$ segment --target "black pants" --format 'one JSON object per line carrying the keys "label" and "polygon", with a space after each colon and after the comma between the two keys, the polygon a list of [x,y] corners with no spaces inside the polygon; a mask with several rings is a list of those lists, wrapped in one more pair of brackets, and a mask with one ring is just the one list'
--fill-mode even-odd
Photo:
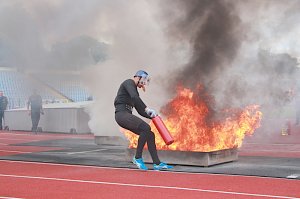
{"label": "black pants", "polygon": [[300,121],[300,107],[297,107],[296,110],[296,124],[298,125]]}
{"label": "black pants", "polygon": [[38,124],[40,119],[40,111],[31,111],[32,128],[32,131],[35,132],[37,131]]}
{"label": "black pants", "polygon": [[136,134],[139,135],[137,148],[135,158],[141,158],[142,156],[143,149],[147,141],[147,143],[148,149],[153,161],[153,163],[158,164],[160,164],[160,161],[158,157],[157,152],[155,141],[155,135],[151,130],[150,126],[144,121],[138,117],[128,112],[124,111],[120,111],[115,114],[115,119],[118,124],[122,127],[126,129],[131,131]]}
{"label": "black pants", "polygon": [[0,130],[3,130],[2,122],[4,118],[4,110],[0,110]]}

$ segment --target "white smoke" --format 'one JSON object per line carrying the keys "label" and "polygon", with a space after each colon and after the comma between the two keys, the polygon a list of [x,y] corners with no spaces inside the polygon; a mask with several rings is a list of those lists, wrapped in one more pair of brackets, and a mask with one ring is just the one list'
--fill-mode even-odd
{"label": "white smoke", "polygon": [[[298,22],[300,7],[300,2],[296,0],[284,1],[263,1],[255,0],[253,1],[240,1],[236,9],[245,29],[243,41],[238,54],[232,64],[232,66],[225,75],[234,75],[238,74],[241,79],[240,84],[241,88],[246,89],[250,87],[252,88],[246,96],[254,102],[262,104],[268,103],[268,97],[272,98],[267,94],[284,91],[290,89],[294,89],[298,86],[297,77],[298,73],[293,58],[300,59],[300,51],[298,47],[300,43],[300,38],[296,35],[300,35],[299,22]],[[263,62],[261,56],[263,51],[270,61],[268,62]],[[287,56],[283,56],[285,53]],[[243,84],[248,84],[248,86]]]}
{"label": "white smoke", "polygon": [[286,1],[265,1],[256,0],[252,1],[241,1],[236,4],[236,10],[242,22],[244,28],[242,44],[236,57],[229,68],[222,74],[217,82],[218,85],[224,85],[215,93],[220,106],[229,98],[231,106],[239,106],[249,104],[260,104],[263,112],[263,127],[261,131],[265,134],[278,133],[285,124],[287,120],[295,121],[295,98],[291,98],[292,101],[287,100],[286,92],[291,89],[297,93],[297,89],[300,85],[298,80],[299,72],[296,67],[297,58],[299,65],[300,52],[299,48],[300,40],[299,36],[300,32],[299,25],[300,2],[296,0]]}
{"label": "white smoke", "polygon": [[[54,64],[62,69],[70,69],[66,66],[67,60],[83,61],[77,57],[79,50],[72,51],[64,54],[62,50],[53,52],[55,46],[61,46],[76,38],[86,35],[110,46],[108,54],[109,59],[105,62],[87,67],[82,73],[89,90],[94,97],[95,101],[94,105],[89,109],[91,118],[90,127],[95,134],[119,134],[114,118],[114,110],[113,103],[119,84],[127,78],[131,78],[137,70],[143,69],[149,72],[152,77],[152,82],[146,93],[140,93],[148,106],[158,109],[164,104],[168,97],[164,97],[163,84],[166,80],[167,69],[169,65],[176,67],[181,63],[167,51],[167,42],[163,33],[154,17],[155,13],[153,7],[147,1],[101,0],[91,0],[87,1],[71,0],[42,1],[36,0],[26,1],[16,0],[0,2],[0,45],[1,49],[0,62],[6,66],[27,70],[38,70],[51,69]],[[90,60],[84,63],[91,64]],[[58,54],[58,57],[53,56]]]}
{"label": "white smoke", "polygon": [[[194,3],[201,7],[201,1],[163,1],[125,0],[91,0],[87,1],[75,0],[53,0],[49,1],[39,0],[12,0],[0,2],[0,65],[28,68],[37,70],[52,67],[49,57],[55,45],[68,42],[75,38],[85,35],[100,42],[104,42],[109,45],[108,60],[91,66],[91,62],[81,62],[89,65],[82,72],[82,76],[95,100],[94,104],[89,108],[91,119],[89,124],[93,132],[98,135],[119,135],[118,128],[114,120],[114,112],[113,101],[120,83],[126,79],[131,78],[137,70],[143,69],[149,72],[152,77],[152,81],[146,93],[140,92],[142,98],[148,106],[158,110],[175,94],[166,89],[175,87],[170,80],[176,71],[180,73],[189,61],[192,53],[191,41],[197,29],[197,24],[203,22],[206,18],[199,18],[199,22],[195,18],[190,26],[184,26],[185,38],[180,34],[176,35],[176,41],[171,36],[177,34],[173,25],[187,15],[182,7],[178,7],[186,2],[190,4]],[[215,92],[220,107],[231,90],[224,86],[228,84],[232,85],[232,93],[236,96],[231,103],[238,105],[242,104],[268,102],[262,96],[273,91],[284,88],[267,74],[275,72],[261,69],[265,67],[260,62],[259,53],[263,48],[272,54],[285,53],[299,59],[300,55],[300,37],[299,15],[300,5],[298,0],[281,1],[277,0],[259,0],[239,1],[227,0],[218,2],[225,3],[231,2],[234,6],[229,14],[235,15],[240,19],[241,29],[240,45],[238,51],[227,70],[217,76]],[[76,53],[65,54],[65,60],[76,60]],[[295,79],[295,75],[284,71],[286,75],[282,78]],[[264,82],[273,80],[268,86]],[[61,68],[67,67],[61,62]],[[236,87],[240,92],[234,92]],[[210,4],[210,0],[203,3]],[[241,92],[246,89],[248,93]],[[245,95],[243,99],[239,97]]]}
{"label": "white smoke", "polygon": [[249,26],[251,32],[252,38],[250,39],[255,41],[256,48],[261,48],[269,50],[272,53],[286,53],[294,57],[300,58],[300,51],[298,47],[300,43],[299,33],[300,33],[299,19],[300,15],[300,3],[298,0],[280,1],[275,0],[269,1],[263,1],[255,0],[239,4],[239,13],[242,20]]}
{"label": "white smoke", "polygon": [[125,80],[133,77],[136,71],[142,69],[147,71],[152,76],[150,86],[146,88],[146,93],[140,92],[141,97],[147,105],[158,110],[167,101],[167,96],[163,89],[163,84],[168,73],[167,69],[169,65],[178,66],[175,58],[171,59],[171,54],[167,54],[167,42],[165,36],[160,28],[159,24],[155,21],[153,9],[146,1],[131,1],[130,3],[122,1],[115,2],[114,4],[107,6],[103,14],[104,19],[100,17],[98,26],[101,27],[101,23],[106,19],[109,19],[110,28],[106,29],[106,34],[108,35],[111,46],[109,54],[111,58],[107,61],[99,64],[86,70],[85,75],[89,80],[87,81],[95,99],[95,103],[90,109],[91,120],[89,124],[94,133],[100,135],[120,135],[117,124],[114,119],[114,109],[113,102],[120,84]]}

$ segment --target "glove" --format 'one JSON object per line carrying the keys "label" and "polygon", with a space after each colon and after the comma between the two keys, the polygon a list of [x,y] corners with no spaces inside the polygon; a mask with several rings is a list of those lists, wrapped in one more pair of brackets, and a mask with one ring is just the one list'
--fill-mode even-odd
{"label": "glove", "polygon": [[154,118],[156,115],[157,117],[157,115],[156,111],[147,107],[145,110],[146,113],[152,118]]}

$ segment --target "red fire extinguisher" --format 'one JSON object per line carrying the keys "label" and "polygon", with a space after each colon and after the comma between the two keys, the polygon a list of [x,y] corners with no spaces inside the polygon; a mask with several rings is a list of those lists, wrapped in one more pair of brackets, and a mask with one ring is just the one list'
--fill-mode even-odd
{"label": "red fire extinguisher", "polygon": [[166,144],[167,145],[173,144],[174,140],[171,135],[167,128],[166,127],[160,116],[159,117],[158,115],[153,118],[152,119],[153,122],[161,136]]}

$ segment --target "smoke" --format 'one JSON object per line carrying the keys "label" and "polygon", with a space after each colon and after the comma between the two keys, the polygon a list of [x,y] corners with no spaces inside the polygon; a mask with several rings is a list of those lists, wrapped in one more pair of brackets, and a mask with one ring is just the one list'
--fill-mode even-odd
{"label": "smoke", "polygon": [[[113,102],[120,84],[125,80],[133,77],[136,71],[142,69],[147,71],[152,76],[150,86],[146,88],[146,93],[140,92],[141,97],[147,106],[154,108],[158,110],[166,101],[169,98],[162,86],[168,80],[167,76],[170,65],[175,66],[179,66],[177,60],[172,54],[167,51],[167,41],[159,25],[155,20],[155,11],[151,5],[143,1],[118,1],[114,1],[114,4],[108,5],[102,14],[109,20],[110,28],[106,31],[110,38],[110,47],[109,51],[110,59],[97,65],[85,70],[84,75],[89,79],[87,81],[95,99],[94,103],[89,110],[91,117],[90,126],[97,135],[120,135],[118,127],[114,119],[114,109]],[[104,19],[100,19],[102,22]]]}
{"label": "smoke", "polygon": [[45,57],[45,51],[42,45],[41,40],[40,34],[34,22],[30,16],[26,12],[23,8],[14,4],[9,4],[5,1],[1,3],[0,12],[0,26],[1,34],[0,32],[1,66],[10,66],[19,67],[31,65],[32,67],[36,67],[41,64],[42,64]]}
{"label": "smoke", "polygon": [[165,103],[167,96],[161,85],[167,81],[166,76],[168,66],[178,67],[182,62],[166,50],[167,42],[159,25],[155,20],[155,10],[148,2],[132,0],[128,1],[120,0],[113,1],[107,0],[92,0],[88,1],[70,0],[41,1],[37,0],[26,1],[18,0],[12,1],[4,1],[0,3],[0,62],[2,66],[15,67],[23,71],[44,72],[55,70],[81,70],[81,76],[94,98],[94,102],[88,109],[91,119],[89,123],[92,132],[98,135],[120,135],[119,130],[114,120],[114,111],[113,102],[119,85],[127,78],[131,78],[137,70],[143,69],[149,72],[153,78],[151,84],[146,93],[140,93],[147,105],[157,109]]}
{"label": "smoke", "polygon": [[96,8],[101,5],[98,1],[89,1],[89,3],[81,1],[38,1],[34,0],[30,1],[25,1],[16,0],[12,1],[2,1],[0,4],[0,62],[1,66],[17,68],[21,70],[29,70],[40,71],[58,69],[78,70],[105,59],[107,45],[99,39],[95,39],[96,35],[91,33],[96,31],[94,27],[99,14]]}
{"label": "smoke", "polygon": [[[182,84],[187,87],[194,88],[200,83],[206,87],[207,92],[215,97],[215,108],[217,114],[220,109],[232,107],[243,107],[248,104],[260,104],[264,115],[267,119],[277,118],[279,124],[284,122],[287,117],[294,119],[294,113],[289,111],[283,111],[288,105],[293,107],[290,89],[295,91],[300,82],[296,82],[298,73],[297,60],[300,56],[300,52],[297,47],[300,41],[298,37],[299,33],[298,19],[300,6],[299,1],[250,1],[198,0],[179,1],[166,1],[162,4],[163,12],[161,16],[164,20],[166,29],[173,43],[179,43],[186,47],[189,57],[188,62],[180,70],[175,69],[170,87],[174,88],[173,84]],[[284,116],[281,112],[291,112]],[[269,122],[268,126],[275,126]],[[277,114],[273,111],[277,109]]]}
{"label": "smoke", "polygon": [[176,21],[171,25],[175,27],[172,30],[173,35],[179,39],[187,41],[192,49],[189,63],[185,67],[182,71],[179,72],[175,81],[180,81],[185,86],[195,85],[200,81],[205,84],[209,84],[214,79],[221,75],[222,73],[234,59],[238,51],[243,35],[240,26],[240,19],[235,13],[233,4],[229,3],[224,3],[224,1],[177,1],[177,8],[182,9],[185,15],[177,21]]}
{"label": "smoke", "polygon": [[114,120],[114,112],[113,101],[120,83],[134,74],[136,70],[143,69],[151,73],[152,81],[146,93],[140,93],[142,98],[148,106],[157,109],[165,105],[170,98],[174,97],[175,89],[178,84],[194,89],[198,83],[203,84],[207,92],[215,97],[215,109],[219,110],[228,107],[243,107],[249,104],[261,104],[265,116],[273,115],[273,111],[292,103],[286,98],[286,91],[300,84],[296,82],[298,71],[297,65],[300,56],[299,39],[300,28],[298,24],[300,5],[299,1],[261,0],[236,1],[230,0],[174,0],[156,1],[92,0],[86,1],[74,0],[32,1],[13,0],[0,2],[0,65],[35,71],[48,69],[73,70],[81,70],[82,77],[95,100],[88,110],[91,117],[89,124],[94,133],[100,135],[119,135],[118,128]]}

